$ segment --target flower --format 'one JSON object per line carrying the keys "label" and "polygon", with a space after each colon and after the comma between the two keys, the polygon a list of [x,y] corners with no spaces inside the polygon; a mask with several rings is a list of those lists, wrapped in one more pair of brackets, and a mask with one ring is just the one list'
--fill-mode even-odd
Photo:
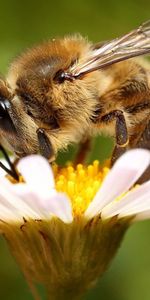
{"label": "flower", "polygon": [[13,255],[20,266],[29,284],[35,299],[39,299],[37,285],[42,283],[46,288],[49,299],[78,299],[96,280],[99,276],[103,274],[117,250],[126,230],[133,221],[150,217],[150,181],[138,186],[132,187],[150,164],[150,152],[146,150],[136,149],[128,152],[121,157],[110,171],[107,167],[101,168],[98,161],[87,167],[80,165],[61,168],[55,165],[52,170],[46,160],[42,157],[33,155],[20,160],[18,168],[25,181],[17,184],[13,184],[7,179],[3,177],[0,178],[0,229],[7,241]]}

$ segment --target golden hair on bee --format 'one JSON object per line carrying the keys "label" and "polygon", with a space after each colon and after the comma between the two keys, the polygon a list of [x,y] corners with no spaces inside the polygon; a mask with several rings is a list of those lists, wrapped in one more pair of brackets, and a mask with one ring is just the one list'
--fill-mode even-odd
{"label": "golden hair on bee", "polygon": [[126,149],[141,146],[149,148],[150,144],[149,128],[150,96],[150,70],[149,63],[146,64],[143,59],[135,59],[134,57],[150,53],[150,23],[146,22],[136,29],[117,39],[95,45],[78,35],[59,39],[54,39],[28,50],[15,60],[10,67],[6,80],[0,80],[0,141],[1,145],[12,151],[19,157],[34,153],[40,153],[51,161],[57,156],[58,151],[65,148],[71,143],[80,142],[102,132],[107,132],[115,138],[115,146],[112,158],[112,164]]}

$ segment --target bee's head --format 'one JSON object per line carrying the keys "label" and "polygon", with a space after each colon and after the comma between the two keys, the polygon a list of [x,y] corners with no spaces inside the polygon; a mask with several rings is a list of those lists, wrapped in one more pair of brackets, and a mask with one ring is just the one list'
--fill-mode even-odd
{"label": "bee's head", "polygon": [[[71,141],[75,141],[79,139],[89,124],[91,115],[95,109],[96,103],[96,88],[93,88],[93,80],[90,75],[86,75],[85,78],[76,79],[68,73],[71,67],[79,61],[89,50],[90,46],[85,39],[79,38],[70,38],[54,40],[29,50],[14,61],[9,71],[7,78],[8,86],[8,90],[10,94],[9,105],[9,116],[17,132],[17,139],[21,139],[21,143],[17,142],[11,147],[18,148],[15,152],[34,153],[39,152],[39,145],[36,131],[40,128],[44,128],[53,146],[55,154],[61,148],[65,147]],[[12,143],[9,138],[9,143]]]}

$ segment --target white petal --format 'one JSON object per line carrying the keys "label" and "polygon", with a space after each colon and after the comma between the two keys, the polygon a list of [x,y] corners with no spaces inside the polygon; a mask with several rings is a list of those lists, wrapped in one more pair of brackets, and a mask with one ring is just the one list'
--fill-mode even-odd
{"label": "white petal", "polygon": [[102,211],[102,210],[107,204],[111,202],[120,195],[128,190],[133,185],[146,169],[150,163],[150,152],[146,150],[142,149],[134,149],[136,150],[131,150],[127,152],[119,158],[107,176],[98,192],[93,200],[87,209],[85,213],[85,217],[91,218]]}
{"label": "white petal", "polygon": [[18,195],[14,193],[11,187],[7,182],[6,186],[4,180],[1,180],[0,178],[0,204],[9,209],[15,212],[17,216],[37,218],[39,217],[35,211],[26,203],[24,202],[22,198],[17,196]]}
{"label": "white petal", "polygon": [[103,209],[102,213],[102,217],[106,217],[105,218],[114,216],[119,214],[119,217],[127,216],[129,215],[136,214],[143,211],[148,210],[150,209],[150,181],[148,181],[132,191],[131,191],[124,197],[118,201],[114,202]]}
{"label": "white petal", "polygon": [[37,155],[34,155],[21,159],[18,165],[19,170],[25,179],[26,183],[12,184],[5,178],[0,176],[0,217],[3,216],[3,219],[14,220],[22,220],[23,217],[36,219],[40,218],[44,218],[49,219],[53,216],[60,218],[63,222],[68,223],[73,222],[72,209],[71,204],[68,198],[63,194],[59,193],[54,189],[54,185],[55,185],[52,171],[47,161],[42,157]]}
{"label": "white petal", "polygon": [[61,219],[63,222],[67,223],[71,223],[73,220],[72,209],[71,204],[69,200],[65,194],[56,192],[55,195],[54,195],[48,199],[45,199],[45,202],[42,203],[42,206],[47,214],[50,213]]}
{"label": "white petal", "polygon": [[46,159],[41,156],[37,155],[31,155],[20,160],[18,164],[18,168],[20,172],[23,176],[26,182],[31,188],[31,190],[35,190],[38,194],[48,196],[51,189],[53,189],[55,185],[53,174],[53,173],[49,164]]}
{"label": "white petal", "polygon": [[16,214],[16,211],[15,211],[10,208],[5,207],[4,205],[0,204],[0,222],[7,221],[5,222],[10,221],[22,221],[22,216]]}
{"label": "white petal", "polygon": [[6,171],[4,171],[0,166],[0,177],[4,177],[6,175]]}
{"label": "white petal", "polygon": [[[20,216],[35,218],[44,218],[49,219],[53,216],[60,218],[63,222],[68,223],[73,222],[72,210],[70,202],[68,198],[63,194],[57,192],[54,188],[54,182],[52,172],[46,160],[41,157],[34,156],[22,159],[19,165],[19,169],[27,182],[28,183],[11,184],[8,180],[4,178],[0,178],[0,204],[4,198],[3,205],[15,212],[18,220]],[[42,180],[44,176],[44,184],[41,179],[37,186],[37,182],[39,179],[39,167],[35,175],[34,167],[36,163],[39,162],[38,167],[42,164],[43,169],[43,161],[47,163],[46,164],[47,172],[45,172],[42,178]],[[50,182],[51,176],[52,178],[52,188]],[[30,163],[32,165],[27,167]],[[42,168],[42,173],[44,171]],[[31,169],[31,173],[29,172]]]}
{"label": "white petal", "polygon": [[150,219],[150,209],[145,211],[144,211],[137,214],[133,220],[133,223],[135,221],[139,221],[143,220]]}
{"label": "white petal", "polygon": [[20,196],[23,201],[24,198],[24,202],[28,204],[41,218],[45,218],[50,219],[52,215],[57,217],[61,219],[63,222],[68,223],[72,222],[73,218],[72,214],[72,210],[70,202],[67,198],[65,194],[59,193],[54,190],[53,191],[49,197],[44,197],[35,193],[31,192],[28,186],[24,184],[17,184],[13,186],[13,187],[18,196]]}
{"label": "white petal", "polygon": [[41,208],[41,204],[43,200],[44,202],[43,198],[41,199],[38,194],[32,191],[31,190],[26,184],[20,183],[12,186],[12,191],[20,198],[22,202],[29,206],[34,212],[36,214],[36,218],[40,218],[40,219],[44,217],[45,215],[45,211],[44,214]]}

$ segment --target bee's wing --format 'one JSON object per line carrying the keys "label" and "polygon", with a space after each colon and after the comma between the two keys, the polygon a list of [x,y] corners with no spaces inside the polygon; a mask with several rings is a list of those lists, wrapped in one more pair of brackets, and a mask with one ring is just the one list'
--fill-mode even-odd
{"label": "bee's wing", "polygon": [[86,58],[79,62],[71,68],[70,73],[75,77],[79,77],[83,75],[91,72],[108,66],[121,61],[134,57],[150,53],[150,21],[147,21],[140,26],[136,29],[121,37],[107,42],[103,45],[96,49],[92,50]]}

